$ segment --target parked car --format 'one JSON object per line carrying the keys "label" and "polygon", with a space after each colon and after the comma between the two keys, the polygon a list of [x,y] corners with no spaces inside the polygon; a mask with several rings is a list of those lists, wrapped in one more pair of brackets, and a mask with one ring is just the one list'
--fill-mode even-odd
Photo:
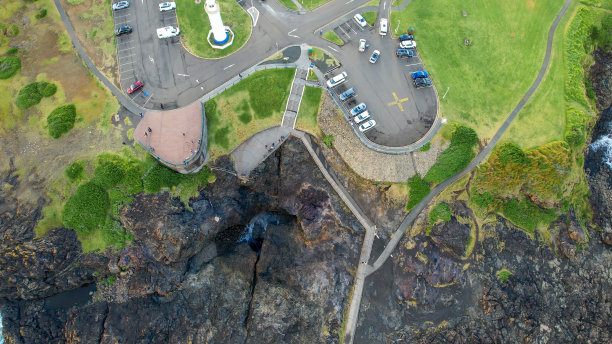
{"label": "parked car", "polygon": [[414,79],[414,84],[416,88],[431,86],[431,80],[428,78],[416,78],[418,79]]}
{"label": "parked car", "polygon": [[133,31],[132,27],[128,26],[124,26],[117,28],[115,31],[115,35],[118,36],[125,34],[128,34],[132,32]]}
{"label": "parked car", "polygon": [[160,3],[159,6],[160,12],[169,11],[175,9],[176,9],[176,3],[174,2],[162,2],[164,3]]}
{"label": "parked car", "polygon": [[119,10],[128,8],[130,5],[131,4],[127,1],[120,1],[112,5],[113,10]]}
{"label": "parked car", "polygon": [[427,78],[429,75],[427,71],[425,70],[420,70],[422,71],[418,71],[411,73],[411,75],[413,79],[422,78]]}
{"label": "parked car", "polygon": [[339,95],[340,100],[342,100],[343,101],[352,97],[355,95],[355,90],[352,88]]}
{"label": "parked car", "polygon": [[396,52],[396,56],[401,58],[402,57],[412,57],[414,56],[414,52],[413,50],[403,49],[398,49]]}
{"label": "parked car", "polygon": [[140,81],[136,81],[136,82],[129,86],[126,90],[127,93],[130,94],[131,94],[142,88],[145,85]]}
{"label": "parked car", "polygon": [[330,87],[334,87],[346,81],[347,73],[345,72],[341,72],[341,73],[333,77],[327,81],[327,85]]}
{"label": "parked car", "polygon": [[364,123],[359,126],[359,130],[362,132],[364,132],[374,127],[376,124],[375,120],[370,120]]}
{"label": "parked car", "polygon": [[368,111],[366,111],[362,113],[355,117],[354,118],[355,123],[358,124],[364,121],[369,118],[370,118],[370,115]]}
{"label": "parked car", "polygon": [[386,36],[388,29],[388,22],[386,18],[382,18],[380,19],[380,23],[379,34],[382,36]]}
{"label": "parked car", "polygon": [[366,41],[365,39],[361,39],[360,38],[358,51],[360,52],[364,52],[366,48]]}
{"label": "parked car", "polygon": [[366,27],[368,24],[364,18],[363,18],[361,14],[355,14],[353,18],[357,23],[359,25],[362,27]]}
{"label": "parked car", "polygon": [[180,30],[177,26],[176,28],[172,26],[165,26],[167,27],[159,28],[157,30],[157,34],[160,39],[168,38],[177,36],[180,34]]}
{"label": "parked car", "polygon": [[416,48],[416,41],[412,40],[407,40],[409,41],[401,41],[399,47],[403,49],[412,49]]}
{"label": "parked car", "polygon": [[380,55],[380,51],[375,49],[371,56],[369,60],[369,62],[373,64],[376,63]]}
{"label": "parked car", "polygon": [[415,37],[411,34],[404,34],[399,36],[399,41],[413,40],[414,38]]}
{"label": "parked car", "polygon": [[364,103],[360,103],[360,104],[351,109],[350,112],[351,115],[354,116],[366,110],[366,104]]}

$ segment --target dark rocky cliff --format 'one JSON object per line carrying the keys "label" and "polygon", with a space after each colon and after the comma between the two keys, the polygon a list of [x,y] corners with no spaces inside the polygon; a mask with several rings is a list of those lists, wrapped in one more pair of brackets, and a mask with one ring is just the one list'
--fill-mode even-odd
{"label": "dark rocky cliff", "polygon": [[[241,181],[231,174],[219,172],[216,181],[208,186],[190,203],[191,211],[166,193],[137,196],[131,207],[121,213],[122,224],[135,236],[133,244],[126,249],[95,254],[83,254],[73,232],[62,228],[55,229],[43,238],[35,239],[32,231],[41,209],[13,209],[3,214],[0,279],[5,342],[10,343],[269,343],[309,343],[337,341],[353,279],[351,272],[358,258],[361,229],[351,214],[346,212],[339,198],[328,185],[300,141],[289,139],[276,153],[259,166],[248,181]],[[84,301],[73,306],[73,297],[61,293],[96,281],[101,280],[93,302]],[[231,171],[231,162],[226,158],[217,161],[218,166]],[[82,288],[85,294],[92,289]]]}

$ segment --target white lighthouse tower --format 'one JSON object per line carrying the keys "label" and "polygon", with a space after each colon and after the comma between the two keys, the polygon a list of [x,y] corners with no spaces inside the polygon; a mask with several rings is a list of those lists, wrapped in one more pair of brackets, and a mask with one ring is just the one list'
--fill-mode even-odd
{"label": "white lighthouse tower", "polygon": [[[230,40],[230,33],[233,39],[233,35],[230,29],[224,26],[222,21],[219,7],[216,0],[206,0],[205,5],[205,10],[208,15],[210,21],[211,29],[209,33],[208,38],[209,42],[213,47],[222,49],[228,46],[232,43]],[[212,43],[210,38],[212,32]]]}

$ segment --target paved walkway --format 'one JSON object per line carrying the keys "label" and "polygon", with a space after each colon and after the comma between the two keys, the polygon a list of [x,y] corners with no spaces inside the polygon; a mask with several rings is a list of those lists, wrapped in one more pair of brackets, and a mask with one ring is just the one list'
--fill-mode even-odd
{"label": "paved walkway", "polygon": [[287,138],[291,132],[291,128],[277,126],[258,132],[243,142],[230,153],[234,162],[234,168],[239,175],[246,177],[271,154],[284,142],[283,137]]}
{"label": "paved walkway", "polygon": [[[572,0],[567,0],[564,6],[551,25],[549,32],[545,57],[538,75],[532,85],[510,114],[489,143],[467,167],[450,178],[438,185],[418,204],[411,211],[400,225],[387,245],[383,252],[373,264],[364,266],[367,271],[366,276],[374,272],[384,264],[399,242],[408,228],[429,202],[447,187],[463,176],[468,173],[482,161],[491,151],[514,119],[535,91],[539,86],[544,77],[550,61],[554,34],[559,22],[572,2]],[[344,343],[350,344],[353,342],[353,338],[356,327],[356,319],[353,323],[347,319]],[[361,292],[363,288],[364,279],[356,279],[356,283],[354,288],[353,299],[362,297]],[[354,313],[358,313],[359,309],[353,309],[354,305],[359,308],[359,302],[351,302],[351,307],[349,310],[349,316]],[[372,243],[364,241],[364,245]]]}

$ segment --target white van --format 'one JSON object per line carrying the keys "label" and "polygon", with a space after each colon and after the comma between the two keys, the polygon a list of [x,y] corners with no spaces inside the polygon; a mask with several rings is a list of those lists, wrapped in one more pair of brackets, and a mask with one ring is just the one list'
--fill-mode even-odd
{"label": "white van", "polygon": [[380,19],[380,23],[379,34],[382,36],[386,36],[388,29],[388,22],[386,18],[382,18]]}
{"label": "white van", "polygon": [[327,85],[330,87],[334,87],[346,81],[347,73],[343,71],[339,74],[333,77],[327,81]]}

